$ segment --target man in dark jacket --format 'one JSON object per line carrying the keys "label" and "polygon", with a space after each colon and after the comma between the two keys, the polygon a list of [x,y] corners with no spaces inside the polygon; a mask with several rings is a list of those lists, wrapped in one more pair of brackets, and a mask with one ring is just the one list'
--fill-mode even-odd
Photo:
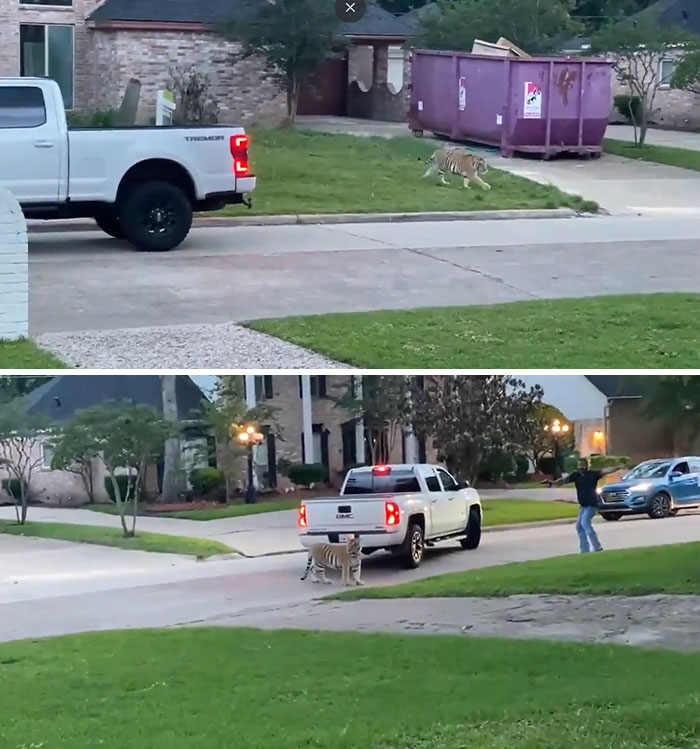
{"label": "man in dark jacket", "polygon": [[580,506],[576,527],[579,539],[581,553],[588,553],[592,546],[593,551],[602,551],[602,546],[592,524],[593,519],[597,512],[597,484],[605,475],[619,471],[622,465],[601,470],[593,470],[589,468],[588,460],[582,458],[578,462],[578,468],[567,476],[554,481],[552,485],[559,485],[573,483],[576,488],[578,502]]}

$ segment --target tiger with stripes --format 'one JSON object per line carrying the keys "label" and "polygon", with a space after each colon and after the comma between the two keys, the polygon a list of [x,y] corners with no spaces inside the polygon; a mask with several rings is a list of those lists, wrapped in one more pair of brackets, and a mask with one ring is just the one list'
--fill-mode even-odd
{"label": "tiger with stripes", "polygon": [[345,545],[322,543],[311,546],[309,550],[306,568],[301,580],[305,580],[312,571],[314,583],[331,584],[331,580],[327,579],[325,574],[327,569],[342,569],[342,585],[349,585],[353,583],[358,586],[365,585],[360,578],[361,570],[361,543],[358,536],[351,534],[347,536],[347,541]]}
{"label": "tiger with stripes", "polygon": [[463,187],[470,190],[470,183],[475,182],[484,190],[490,190],[491,186],[480,177],[488,172],[488,163],[484,157],[458,148],[443,148],[435,151],[427,161],[429,167],[422,177],[425,177],[440,175],[440,183],[444,185],[450,184],[445,178],[446,173],[458,174],[463,177]]}

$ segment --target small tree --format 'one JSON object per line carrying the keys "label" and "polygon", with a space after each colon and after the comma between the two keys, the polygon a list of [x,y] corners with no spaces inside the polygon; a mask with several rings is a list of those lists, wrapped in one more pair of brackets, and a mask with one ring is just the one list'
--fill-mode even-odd
{"label": "small tree", "polygon": [[209,76],[201,72],[193,65],[188,67],[172,66],[169,73],[170,77],[166,87],[174,94],[176,109],[173,120],[178,123],[191,124],[214,124],[218,122],[219,110],[217,105],[210,94],[210,81]]}
{"label": "small tree", "polygon": [[676,67],[672,80],[672,86],[676,88],[685,90],[700,96],[700,50],[697,46],[686,54]]}
{"label": "small tree", "polygon": [[388,463],[404,427],[411,423],[411,389],[409,379],[403,376],[393,375],[380,376],[362,376],[361,387],[355,392],[350,388],[336,400],[336,405],[344,409],[355,418],[363,421],[371,463]]}
{"label": "small tree", "polygon": [[98,458],[98,454],[85,432],[78,427],[72,429],[70,425],[56,428],[52,441],[53,454],[52,468],[56,470],[63,470],[75,474],[80,478],[90,502],[95,502],[94,485],[94,461]]}
{"label": "small tree", "polygon": [[241,50],[233,55],[234,64],[250,57],[264,57],[267,73],[286,91],[288,120],[293,123],[296,117],[300,87],[304,78],[317,69],[324,60],[338,53],[345,43],[340,33],[340,23],[331,0],[268,0],[240,14],[238,19],[224,26],[220,32],[226,37],[241,44]]}
{"label": "small tree", "polygon": [[[161,418],[157,411],[149,406],[124,401],[104,404],[76,412],[73,417],[62,429],[56,440],[57,448],[55,467],[63,468],[75,462],[77,457],[93,454],[99,457],[104,466],[112,485],[124,537],[129,538],[135,535],[138,510],[138,497],[137,488],[141,483],[147,467],[161,456],[165,441],[170,435],[172,426]],[[124,494],[117,479],[118,472],[124,470],[128,477]],[[132,511],[131,529],[127,524],[127,511],[131,507]]]}
{"label": "small tree", "polygon": [[661,26],[653,15],[646,15],[633,20],[629,19],[606,27],[593,37],[591,51],[596,54],[607,54],[612,56],[614,64],[614,71],[619,81],[626,86],[631,99],[636,97],[639,101],[638,112],[635,117],[635,110],[630,106],[630,115],[634,128],[635,145],[644,146],[650,121],[659,110],[655,106],[656,97],[659,89],[663,84],[659,71],[661,59],[670,49],[689,41],[689,34],[683,30]]}
{"label": "small tree", "polygon": [[277,409],[265,403],[258,404],[252,409],[248,408],[244,399],[241,376],[222,375],[218,378],[215,398],[209,403],[205,404],[205,418],[213,429],[216,441],[218,467],[223,471],[226,478],[226,501],[230,501],[232,492],[231,487],[234,479],[241,471],[241,459],[246,453],[247,448],[236,439],[237,430],[243,425],[267,423],[279,438],[279,431],[274,420]]}
{"label": "small tree", "polygon": [[541,401],[542,390],[539,386],[528,389],[522,381],[512,377],[496,375],[476,376],[449,375],[426,378],[424,390],[415,390],[413,397],[415,430],[421,437],[431,437],[441,457],[453,473],[470,481],[475,480],[484,461],[490,455],[506,452],[513,452],[520,448],[524,425],[535,405]]}
{"label": "small tree", "polygon": [[17,524],[25,525],[31,493],[31,481],[34,470],[41,464],[42,459],[40,447],[52,425],[50,420],[46,415],[27,413],[19,398],[0,405],[0,467],[4,468],[9,477],[8,492],[15,508]]}

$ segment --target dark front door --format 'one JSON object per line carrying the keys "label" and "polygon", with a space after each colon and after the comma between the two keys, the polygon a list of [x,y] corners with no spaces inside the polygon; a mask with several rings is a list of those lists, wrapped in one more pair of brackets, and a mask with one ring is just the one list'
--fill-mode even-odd
{"label": "dark front door", "polygon": [[337,116],[344,116],[346,112],[346,94],[348,75],[347,56],[339,58],[331,58],[324,61],[301,85],[298,106],[298,115]]}

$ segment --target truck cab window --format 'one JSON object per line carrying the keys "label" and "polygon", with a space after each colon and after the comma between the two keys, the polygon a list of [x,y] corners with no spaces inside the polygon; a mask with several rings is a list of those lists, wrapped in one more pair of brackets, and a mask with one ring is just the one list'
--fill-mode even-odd
{"label": "truck cab window", "polygon": [[0,128],[6,129],[13,128],[35,128],[44,125],[47,120],[44,98],[41,89],[35,86],[11,86],[0,88]]}

